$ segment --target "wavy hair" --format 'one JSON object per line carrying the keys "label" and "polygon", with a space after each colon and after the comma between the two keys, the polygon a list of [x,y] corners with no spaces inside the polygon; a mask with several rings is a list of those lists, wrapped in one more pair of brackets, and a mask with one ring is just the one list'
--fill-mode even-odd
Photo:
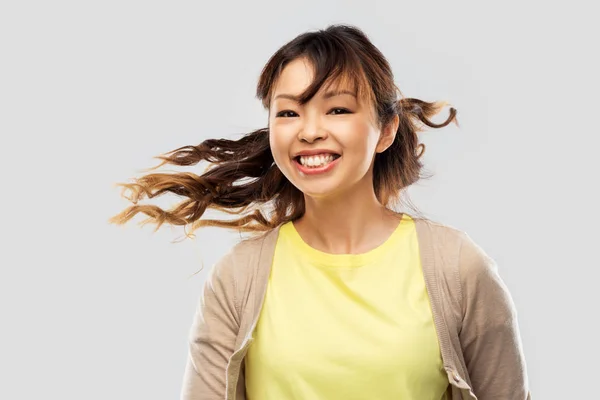
{"label": "wavy hair", "polygon": [[[224,139],[208,139],[197,145],[187,145],[155,157],[162,162],[146,171],[152,171],[166,164],[181,166],[192,166],[204,161],[210,165],[200,176],[190,172],[166,173],[150,173],[135,179],[133,183],[116,183],[123,188],[121,195],[134,204],[109,219],[111,223],[124,224],[140,212],[148,217],[141,224],[156,223],[156,230],[164,223],[186,227],[191,226],[190,233],[203,226],[214,226],[230,228],[245,232],[264,232],[302,216],[305,210],[304,194],[289,182],[274,162],[269,143],[269,127],[245,134],[237,140]],[[456,109],[450,108],[449,116],[442,124],[433,123],[430,118],[438,113],[448,103],[444,102],[428,102],[413,98],[404,98],[395,83],[391,68],[385,57],[360,29],[347,25],[331,25],[325,29],[303,33],[281,47],[266,63],[258,81],[256,95],[268,111],[275,83],[287,64],[298,58],[307,58],[314,70],[314,80],[299,98],[299,104],[305,104],[323,87],[347,80],[355,86],[359,95],[371,104],[379,126],[386,126],[397,113],[400,121],[394,142],[389,148],[375,156],[373,179],[375,193],[379,202],[389,208],[401,201],[403,189],[423,178],[421,157],[426,147],[418,139],[417,133],[426,127],[441,128],[456,120]],[[170,192],[185,199],[166,211],[157,206],[137,204],[144,198],[150,199]],[[201,218],[208,208],[236,216],[232,219],[211,219]]]}

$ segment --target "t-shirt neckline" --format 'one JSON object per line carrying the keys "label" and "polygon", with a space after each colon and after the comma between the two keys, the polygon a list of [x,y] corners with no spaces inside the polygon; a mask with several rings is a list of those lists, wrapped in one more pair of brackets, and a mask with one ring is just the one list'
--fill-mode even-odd
{"label": "t-shirt neckline", "polygon": [[304,241],[291,221],[286,224],[282,227],[283,232],[289,239],[294,248],[298,250],[298,255],[317,265],[329,267],[357,267],[375,263],[396,245],[399,238],[408,231],[410,216],[405,213],[403,213],[398,225],[388,238],[382,243],[376,247],[363,253],[355,254],[338,254],[328,253],[314,248]]}

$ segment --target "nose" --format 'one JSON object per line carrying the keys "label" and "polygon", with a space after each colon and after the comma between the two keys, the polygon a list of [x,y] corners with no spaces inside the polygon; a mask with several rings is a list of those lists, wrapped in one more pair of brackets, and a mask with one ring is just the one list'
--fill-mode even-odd
{"label": "nose", "polygon": [[314,117],[310,118],[306,118],[301,128],[298,133],[298,140],[307,142],[312,143],[318,140],[322,140],[326,139],[327,135],[326,131],[323,127],[318,117]]}

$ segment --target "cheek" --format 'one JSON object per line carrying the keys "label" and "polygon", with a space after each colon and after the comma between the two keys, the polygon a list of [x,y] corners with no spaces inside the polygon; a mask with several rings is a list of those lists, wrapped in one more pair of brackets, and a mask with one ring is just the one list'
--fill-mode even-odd
{"label": "cheek", "polygon": [[280,130],[276,129],[270,129],[269,134],[269,141],[272,154],[274,159],[281,169],[281,161],[285,160],[288,156],[288,149],[289,147],[286,142],[285,137]]}
{"label": "cheek", "polygon": [[358,157],[363,157],[367,159],[375,152],[378,139],[378,135],[377,131],[373,129],[373,127],[367,124],[355,124],[346,131],[345,139],[346,150],[351,152],[354,155]]}

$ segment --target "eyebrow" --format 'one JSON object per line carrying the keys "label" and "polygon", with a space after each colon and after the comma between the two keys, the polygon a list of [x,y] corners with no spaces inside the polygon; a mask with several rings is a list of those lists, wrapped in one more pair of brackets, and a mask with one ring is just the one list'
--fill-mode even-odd
{"label": "eyebrow", "polygon": [[[355,93],[351,91],[347,90],[333,90],[335,91],[330,91],[326,92],[323,96],[324,99],[329,99],[329,98],[341,95],[350,95],[356,98],[357,97]],[[291,99],[289,100],[298,101],[300,96],[296,96],[288,94],[280,94],[276,96],[275,96],[273,100],[280,98]]]}

